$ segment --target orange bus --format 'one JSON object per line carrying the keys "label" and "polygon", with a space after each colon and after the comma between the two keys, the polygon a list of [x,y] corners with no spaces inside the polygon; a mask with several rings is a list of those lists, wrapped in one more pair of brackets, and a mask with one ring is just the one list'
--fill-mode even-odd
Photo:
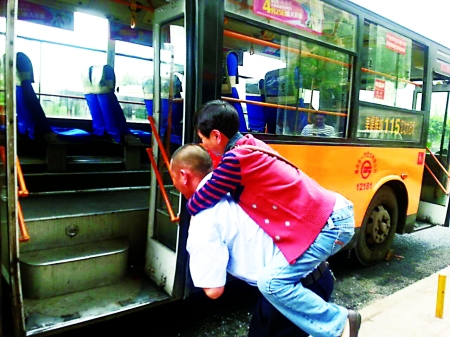
{"label": "orange bus", "polygon": [[356,236],[346,248],[364,265],[374,265],[387,255],[395,234],[411,233],[426,223],[448,225],[447,193],[450,139],[447,119],[450,85],[450,49],[345,0],[224,0],[220,1],[112,0],[6,0],[0,4],[0,145],[1,163],[0,234],[2,277],[0,335],[24,336],[53,334],[185,298],[195,290],[190,279],[185,246],[190,218],[184,200],[173,187],[167,168],[171,153],[183,143],[198,142],[191,118],[201,103],[220,98],[234,105],[240,116],[240,131],[259,137],[325,187],[343,194],[355,203]]}

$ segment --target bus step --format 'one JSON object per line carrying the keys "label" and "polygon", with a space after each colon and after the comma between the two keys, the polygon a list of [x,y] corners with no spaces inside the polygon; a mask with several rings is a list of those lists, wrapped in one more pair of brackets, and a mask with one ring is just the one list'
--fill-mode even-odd
{"label": "bus step", "polygon": [[127,270],[129,244],[126,238],[120,238],[70,246],[22,253],[20,257],[20,264],[24,297],[32,299],[41,299],[118,283],[125,278]]}

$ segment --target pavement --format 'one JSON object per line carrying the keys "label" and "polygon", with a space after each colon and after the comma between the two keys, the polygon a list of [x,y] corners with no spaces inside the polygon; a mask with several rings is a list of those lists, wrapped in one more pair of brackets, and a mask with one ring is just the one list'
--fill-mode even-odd
{"label": "pavement", "polygon": [[[450,337],[450,266],[397,292],[387,297],[370,304],[359,311],[362,317],[362,323],[358,337]],[[438,304],[438,283],[439,275],[446,276],[445,289],[444,296],[441,296],[441,304],[443,297],[443,314],[441,319],[436,316],[437,308],[442,308]]]}

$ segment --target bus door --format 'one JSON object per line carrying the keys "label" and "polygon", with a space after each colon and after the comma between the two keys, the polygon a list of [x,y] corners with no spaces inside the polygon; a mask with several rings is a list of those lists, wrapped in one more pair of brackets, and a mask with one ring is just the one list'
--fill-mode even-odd
{"label": "bus door", "polygon": [[[147,245],[145,270],[148,276],[169,294],[175,294],[179,290],[181,296],[184,290],[184,277],[177,278],[175,274],[184,275],[182,271],[185,266],[185,258],[178,259],[178,255],[184,251],[185,242],[180,239],[179,214],[181,198],[179,193],[173,186],[169,170],[169,161],[173,152],[184,143],[184,95],[185,89],[184,80],[186,73],[186,37],[184,11],[185,1],[179,1],[164,7],[155,18],[153,37],[155,54],[154,63],[154,85],[153,116],[149,117],[154,136],[153,147],[148,150],[152,165],[149,228],[149,237]],[[177,288],[177,283],[181,288]]]}
{"label": "bus door", "polygon": [[[9,325],[0,334],[20,337],[56,333],[168,302],[183,297],[186,268],[186,256],[178,247],[185,245],[179,234],[176,218],[180,201],[179,194],[170,187],[172,183],[164,161],[184,140],[184,117],[185,35],[184,24],[185,2],[152,1],[153,6],[140,6],[139,10],[128,7],[128,2],[96,1],[90,3],[89,14],[84,12],[85,2],[36,0],[32,2],[6,1],[8,9],[0,12],[0,50],[5,59],[0,74],[0,150],[2,167],[0,171],[1,261],[3,285],[0,325]],[[152,98],[151,108],[157,130],[151,136],[161,133],[161,147],[150,145],[158,142],[121,141],[102,134],[89,141],[73,143],[56,139],[35,139],[18,136],[16,119],[18,114],[15,60],[18,52],[28,55],[34,67],[34,83],[41,92],[32,95],[76,100],[83,109],[89,111],[83,91],[83,80],[86,70],[92,69],[90,82],[107,83],[107,91],[95,93],[103,113],[103,103],[118,103],[116,84],[122,81],[120,95],[133,97],[134,101],[126,100],[125,104],[134,104],[133,108],[118,111],[124,116],[129,111],[129,122],[145,131],[150,130],[149,121],[141,115],[146,106],[145,97]],[[91,124],[94,120],[74,112],[67,118],[48,118],[52,122],[70,122],[79,125]],[[20,160],[29,192],[27,198],[20,198],[17,158]],[[51,145],[66,149],[67,156],[60,151],[55,158],[40,158]],[[47,159],[65,160],[67,164],[56,171],[47,166]],[[96,49],[78,43],[88,41],[95,32],[100,42]],[[153,41],[151,45],[139,45],[128,38],[139,35]],[[86,38],[77,39],[80,27],[98,27],[95,31],[89,30]],[[131,152],[138,155],[130,170],[123,158]],[[61,28],[61,22],[50,19],[62,16],[71,23],[67,29]],[[154,79],[137,84],[136,71],[141,77],[152,75]],[[44,98],[39,104],[46,114],[60,110],[47,108]],[[21,208],[28,233],[19,229]],[[69,83],[77,83],[79,78],[79,87],[69,91],[65,86]],[[41,79],[51,79],[52,87],[47,89]],[[149,159],[155,159],[156,170],[152,172]],[[53,76],[56,65],[63,76]],[[154,87],[148,92],[144,83],[149,83]],[[165,203],[165,190],[171,203]],[[59,62],[51,62],[56,54]],[[74,72],[76,79],[67,79]],[[73,63],[81,60],[87,64]],[[44,17],[38,13],[50,13]]]}
{"label": "bus door", "polygon": [[426,165],[423,178],[418,219],[436,225],[449,225],[448,208],[448,203],[449,179],[447,173],[449,169],[450,159],[448,153],[450,146],[450,118],[449,114],[450,104],[450,80],[443,80],[434,83],[431,100],[430,117],[427,144],[427,152],[425,161]]}

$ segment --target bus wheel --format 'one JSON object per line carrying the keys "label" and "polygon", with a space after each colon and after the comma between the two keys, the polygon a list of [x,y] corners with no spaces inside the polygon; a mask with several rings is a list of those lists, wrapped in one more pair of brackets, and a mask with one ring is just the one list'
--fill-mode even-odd
{"label": "bus wheel", "polygon": [[375,195],[370,203],[363,222],[356,245],[356,254],[359,261],[362,265],[368,266],[376,264],[384,258],[388,252],[390,248],[395,235],[398,219],[398,209],[396,197],[392,189],[387,186],[382,186]]}

